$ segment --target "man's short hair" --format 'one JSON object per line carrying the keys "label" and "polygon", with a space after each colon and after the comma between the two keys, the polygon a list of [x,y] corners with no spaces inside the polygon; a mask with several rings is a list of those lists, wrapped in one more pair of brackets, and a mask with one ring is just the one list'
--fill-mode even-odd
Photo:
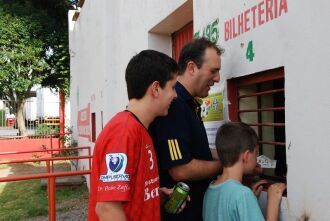
{"label": "man's short hair", "polygon": [[220,127],[217,132],[216,137],[216,148],[221,162],[224,167],[228,167],[233,165],[239,160],[240,154],[247,150],[252,151],[257,147],[258,143],[258,137],[255,131],[251,127],[244,123],[240,122],[227,122]]}
{"label": "man's short hair", "polygon": [[166,55],[160,52],[153,50],[144,50],[139,53],[132,58],[129,62],[126,69],[125,78],[127,85],[128,99],[140,99],[144,96],[146,92],[148,87],[155,81],[159,82],[161,88],[164,88],[166,82],[172,79],[177,74],[178,70],[177,63],[173,59]]}
{"label": "man's short hair", "polygon": [[186,44],[182,49],[180,53],[178,64],[179,66],[179,73],[180,75],[184,73],[187,67],[187,64],[191,61],[192,61],[196,64],[198,68],[201,68],[203,62],[205,51],[208,48],[214,48],[219,56],[223,54],[224,50],[216,45],[217,44],[205,38],[198,38],[200,39],[195,39],[192,41]]}

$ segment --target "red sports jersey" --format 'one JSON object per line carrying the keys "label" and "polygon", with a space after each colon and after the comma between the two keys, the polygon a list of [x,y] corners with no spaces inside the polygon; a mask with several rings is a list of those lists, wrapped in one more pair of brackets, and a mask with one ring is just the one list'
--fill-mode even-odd
{"label": "red sports jersey", "polygon": [[125,111],[119,113],[113,117],[100,134],[95,146],[92,167],[90,190],[90,200],[88,221],[99,221],[95,211],[96,202],[121,201],[128,221],[160,221],[159,179],[157,161],[152,141],[147,130],[132,113]]}

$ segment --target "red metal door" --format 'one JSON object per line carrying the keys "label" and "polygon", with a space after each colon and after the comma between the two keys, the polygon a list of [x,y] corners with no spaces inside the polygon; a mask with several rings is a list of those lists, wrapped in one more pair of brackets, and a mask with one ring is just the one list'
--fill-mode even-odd
{"label": "red metal door", "polygon": [[181,50],[186,43],[190,42],[193,38],[193,22],[191,22],[189,23],[179,30],[173,33],[172,36],[172,55],[175,60],[178,61],[180,53]]}

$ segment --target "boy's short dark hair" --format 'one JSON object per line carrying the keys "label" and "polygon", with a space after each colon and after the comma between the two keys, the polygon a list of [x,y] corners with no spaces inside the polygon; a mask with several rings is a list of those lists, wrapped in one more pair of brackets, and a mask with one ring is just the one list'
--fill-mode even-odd
{"label": "boy's short dark hair", "polygon": [[179,68],[179,74],[183,74],[187,67],[188,62],[192,61],[196,64],[198,68],[201,68],[203,61],[204,55],[207,48],[214,48],[219,56],[223,54],[224,50],[216,45],[217,44],[205,38],[198,38],[200,39],[195,39],[184,46],[181,51],[180,54],[178,62]]}
{"label": "boy's short dark hair", "polygon": [[228,167],[233,165],[239,160],[240,154],[247,150],[252,151],[257,147],[258,143],[258,137],[255,131],[250,127],[246,124],[241,122],[227,122],[220,127],[217,132],[216,137],[216,148],[221,162],[224,167]]}
{"label": "boy's short dark hair", "polygon": [[159,82],[161,88],[164,88],[166,82],[172,79],[176,75],[178,71],[178,67],[176,62],[171,58],[165,54],[154,50],[144,50],[139,53],[132,58],[129,62],[126,69],[125,78],[127,85],[128,99],[141,99],[145,94],[148,88],[152,82],[157,81]]}

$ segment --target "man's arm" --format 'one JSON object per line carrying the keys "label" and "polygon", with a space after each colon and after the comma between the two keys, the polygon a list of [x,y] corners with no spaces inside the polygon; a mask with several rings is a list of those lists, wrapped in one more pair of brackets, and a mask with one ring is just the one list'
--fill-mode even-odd
{"label": "man's arm", "polygon": [[96,213],[100,221],[126,221],[126,217],[122,207],[122,203],[117,201],[115,202],[97,202],[96,207]]}
{"label": "man's arm", "polygon": [[206,161],[202,160],[192,159],[189,163],[177,166],[175,166],[169,169],[169,173],[172,178],[176,181],[187,180],[199,180],[209,178],[218,175],[221,171],[221,166],[220,161]]}

